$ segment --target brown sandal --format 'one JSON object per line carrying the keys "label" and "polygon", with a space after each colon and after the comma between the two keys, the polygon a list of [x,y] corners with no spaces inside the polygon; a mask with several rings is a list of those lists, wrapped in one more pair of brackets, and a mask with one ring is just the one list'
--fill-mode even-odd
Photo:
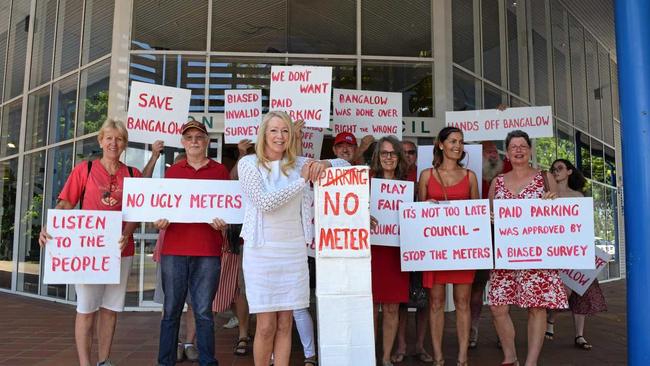
{"label": "brown sandal", "polygon": [[249,343],[251,342],[251,338],[249,336],[245,337],[239,338],[234,347],[233,354],[239,356],[245,356],[248,354],[249,348]]}

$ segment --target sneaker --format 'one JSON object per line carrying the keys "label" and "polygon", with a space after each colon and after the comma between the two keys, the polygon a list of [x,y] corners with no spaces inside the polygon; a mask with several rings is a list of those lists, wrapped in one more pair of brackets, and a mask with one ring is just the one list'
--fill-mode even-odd
{"label": "sneaker", "polygon": [[230,329],[232,329],[239,326],[239,321],[237,317],[235,315],[228,320],[228,322],[223,325],[223,328]]}
{"label": "sneaker", "polygon": [[103,362],[99,362],[95,365],[100,366],[115,366],[111,361],[107,359],[108,360],[101,361]]}
{"label": "sneaker", "polygon": [[189,343],[184,345],[184,353],[188,360],[189,361],[193,362],[198,361],[199,357],[199,353],[196,347],[193,343]]}
{"label": "sneaker", "polygon": [[178,362],[182,362],[183,361],[185,356],[184,351],[184,344],[179,342],[177,345],[177,357],[176,361]]}

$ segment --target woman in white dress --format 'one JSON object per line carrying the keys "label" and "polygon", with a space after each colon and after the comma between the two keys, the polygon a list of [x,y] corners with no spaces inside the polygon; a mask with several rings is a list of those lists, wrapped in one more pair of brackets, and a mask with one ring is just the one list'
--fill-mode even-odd
{"label": "woman in white dress", "polygon": [[253,349],[255,366],[268,366],[273,352],[275,365],[284,366],[289,364],[293,310],[302,309],[309,307],[309,280],[306,245],[313,237],[313,217],[312,198],[309,192],[309,181],[314,182],[327,167],[348,165],[344,160],[319,161],[297,156],[297,136],[301,133],[300,128],[295,128],[289,116],[283,112],[271,111],[264,118],[260,127],[254,155],[243,157],[238,164],[238,171],[246,203],[245,214],[241,236],[244,240],[243,269],[250,312],[258,315]]}

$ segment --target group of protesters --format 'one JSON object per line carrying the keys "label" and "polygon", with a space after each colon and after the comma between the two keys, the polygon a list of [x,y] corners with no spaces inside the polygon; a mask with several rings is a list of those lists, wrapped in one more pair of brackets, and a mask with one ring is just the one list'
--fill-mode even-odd
{"label": "group of protesters", "polygon": [[[335,135],[333,149],[336,159],[314,160],[300,156],[303,121],[293,121],[285,112],[271,111],[263,119],[255,145],[246,139],[238,144],[239,159],[232,171],[206,156],[210,137],[204,125],[194,120],[183,125],[181,141],[186,152],[165,172],[165,178],[240,180],[245,203],[244,222],[240,229],[215,216],[211,223],[174,223],[163,217],[153,223],[160,231],[154,257],[159,264],[156,299],[163,304],[157,364],[172,365],[186,357],[203,365],[216,365],[213,304],[226,275],[236,279],[227,285],[237,287],[227,304],[233,303],[240,330],[232,352],[242,357],[252,350],[255,366],[289,365],[292,329],[294,318],[304,349],[305,365],[317,365],[313,320],[310,314],[310,274],[306,244],[314,240],[312,185],[326,168],[368,164],[372,178],[414,181],[417,201],[441,201],[479,199],[479,183],[485,199],[507,199],[581,197],[586,180],[568,160],[559,159],[551,165],[550,173],[530,166],[532,142],[524,131],[510,131],[504,145],[506,159],[501,158],[494,142],[483,142],[483,162],[482,181],[461,163],[465,156],[463,131],[454,127],[444,127],[435,139],[433,165],[417,176],[417,144],[391,136],[378,138],[365,136],[358,147],[355,135],[345,132]],[[477,347],[479,324],[486,283],[490,281],[487,297],[503,354],[503,365],[519,365],[515,347],[515,329],[508,309],[512,305],[528,309],[528,350],[524,365],[536,365],[545,338],[553,339],[554,311],[572,307],[576,326],[575,346],[586,350],[592,348],[584,337],[584,316],[607,310],[597,280],[582,297],[572,293],[569,298],[557,270],[473,270],[401,272],[399,247],[371,246],[371,256],[375,335],[381,325],[380,365],[387,366],[402,362],[407,355],[407,308],[417,308],[415,356],[421,361],[439,366],[445,363],[442,345],[445,316],[446,286],[452,283],[458,345],[457,366],[468,365],[468,350]],[[56,209],[121,210],[124,177],[150,177],[163,148],[162,142],[152,143],[152,156],[142,172],[119,161],[128,144],[128,132],[121,122],[109,119],[102,126],[97,137],[103,154],[99,160],[81,162],[73,170],[60,194]],[[124,307],[126,287],[134,252],[133,233],[138,223],[124,223],[119,244],[122,251],[121,282],[114,285],[76,285],[77,303],[75,338],[80,366],[91,366],[91,347],[95,329],[99,345],[98,366],[108,366],[117,315]],[[184,306],[187,304],[186,335],[180,343],[179,331]],[[224,273],[221,268],[226,256],[234,256],[233,273]],[[427,352],[424,345],[427,329],[431,333],[433,356]],[[249,336],[249,313],[256,316],[254,337]],[[44,246],[52,237],[43,229],[38,241]],[[371,227],[380,224],[371,217]]]}

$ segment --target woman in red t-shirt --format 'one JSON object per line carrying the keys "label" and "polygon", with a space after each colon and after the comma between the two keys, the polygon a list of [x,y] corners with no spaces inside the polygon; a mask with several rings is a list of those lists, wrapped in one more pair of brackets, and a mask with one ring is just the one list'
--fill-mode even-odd
{"label": "woman in red t-shirt", "polygon": [[[445,127],[439,133],[434,146],[434,155],[433,168],[424,170],[421,174],[418,186],[418,195],[419,201],[433,201],[466,200],[479,198],[477,177],[471,170],[464,168],[460,162],[465,156],[463,134],[461,130],[455,127]],[[435,361],[433,365],[444,365],[444,358],[442,352],[442,339],[444,327],[444,313],[446,289],[446,284],[453,284],[453,293],[456,315],[457,334],[459,345],[458,362],[459,366],[467,365],[467,353],[471,320],[471,316],[469,304],[472,284],[475,270],[458,270],[456,271],[432,271],[423,273],[423,287],[429,288],[430,324]]]}

